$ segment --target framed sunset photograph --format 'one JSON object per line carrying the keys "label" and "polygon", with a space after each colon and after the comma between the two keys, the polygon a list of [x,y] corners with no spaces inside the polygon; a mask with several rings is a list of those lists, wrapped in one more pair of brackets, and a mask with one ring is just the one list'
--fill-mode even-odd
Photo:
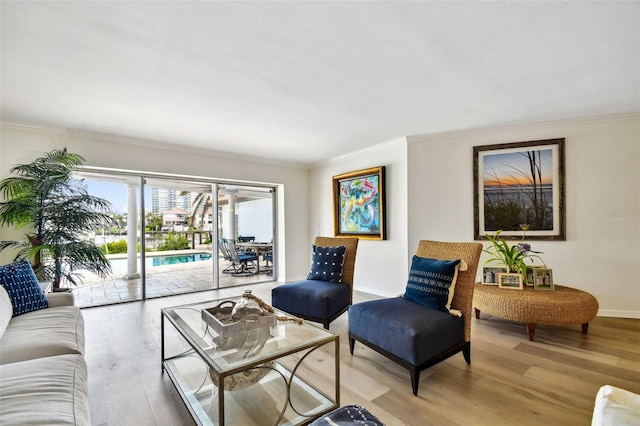
{"label": "framed sunset photograph", "polygon": [[538,240],[565,240],[565,189],[564,166],[564,138],[481,146],[474,146],[474,235],[476,240],[483,239],[499,230],[503,239],[521,239],[525,231],[527,239]]}

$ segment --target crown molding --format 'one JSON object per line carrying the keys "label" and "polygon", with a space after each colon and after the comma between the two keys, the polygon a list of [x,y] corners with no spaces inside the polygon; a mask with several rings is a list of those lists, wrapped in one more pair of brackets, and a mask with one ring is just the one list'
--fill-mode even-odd
{"label": "crown molding", "polygon": [[334,163],[340,162],[371,153],[392,147],[398,145],[405,145],[407,142],[407,138],[403,136],[403,137],[396,138],[385,142],[370,146],[362,149],[338,156],[329,159],[314,163],[311,168],[314,168],[324,166]]}
{"label": "crown molding", "polygon": [[511,123],[502,125],[480,127],[472,129],[458,130],[444,132],[425,134],[420,134],[407,136],[407,143],[424,142],[437,140],[456,139],[472,136],[487,135],[516,131],[529,130],[538,130],[544,128],[551,128],[574,125],[584,125],[597,124],[609,122],[636,120],[640,120],[640,112],[630,112],[626,113],[596,116],[534,122]]}
{"label": "crown molding", "polygon": [[0,127],[4,128],[45,133],[60,136],[112,143],[164,150],[173,152],[178,151],[191,154],[208,156],[225,159],[253,163],[263,165],[268,165],[298,169],[304,170],[308,169],[308,165],[304,164],[267,159],[252,156],[229,153],[222,151],[218,151],[163,142],[117,135],[77,129],[62,128],[34,123],[3,120],[0,123]]}

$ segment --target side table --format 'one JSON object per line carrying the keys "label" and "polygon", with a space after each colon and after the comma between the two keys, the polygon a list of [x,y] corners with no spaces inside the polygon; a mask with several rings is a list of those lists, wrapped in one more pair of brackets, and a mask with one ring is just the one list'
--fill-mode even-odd
{"label": "side table", "polygon": [[595,297],[588,293],[577,289],[558,285],[554,285],[554,290],[535,290],[527,286],[522,290],[501,289],[496,286],[475,283],[473,302],[476,319],[480,318],[480,311],[514,321],[526,323],[529,340],[533,342],[536,324],[553,325],[562,325],[581,324],[583,334],[588,332],[588,324],[597,314],[599,305]]}

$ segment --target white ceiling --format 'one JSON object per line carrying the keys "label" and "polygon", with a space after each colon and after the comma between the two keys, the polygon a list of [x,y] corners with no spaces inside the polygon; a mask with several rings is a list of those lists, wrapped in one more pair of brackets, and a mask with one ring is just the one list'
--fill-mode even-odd
{"label": "white ceiling", "polygon": [[1,111],[3,120],[28,122],[133,137],[308,164],[404,136],[506,124],[640,111],[640,2],[182,2],[1,2]]}

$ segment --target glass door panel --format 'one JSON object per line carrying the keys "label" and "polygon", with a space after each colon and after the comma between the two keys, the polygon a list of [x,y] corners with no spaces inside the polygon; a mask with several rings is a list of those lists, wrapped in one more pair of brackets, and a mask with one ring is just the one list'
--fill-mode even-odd
{"label": "glass door panel", "polygon": [[146,222],[145,229],[145,285],[147,297],[157,297],[213,289],[213,262],[218,260],[212,253],[212,237],[213,221],[210,183],[186,180],[149,178],[145,177],[146,187],[151,195],[151,209],[145,213]]}
{"label": "glass door panel", "polygon": [[225,240],[228,248],[229,241],[233,242],[230,247],[235,248],[237,256],[236,260],[227,258],[227,264],[221,267],[220,286],[240,285],[274,280],[274,251],[273,188],[243,185],[220,184],[218,188],[218,199],[219,237]]}

